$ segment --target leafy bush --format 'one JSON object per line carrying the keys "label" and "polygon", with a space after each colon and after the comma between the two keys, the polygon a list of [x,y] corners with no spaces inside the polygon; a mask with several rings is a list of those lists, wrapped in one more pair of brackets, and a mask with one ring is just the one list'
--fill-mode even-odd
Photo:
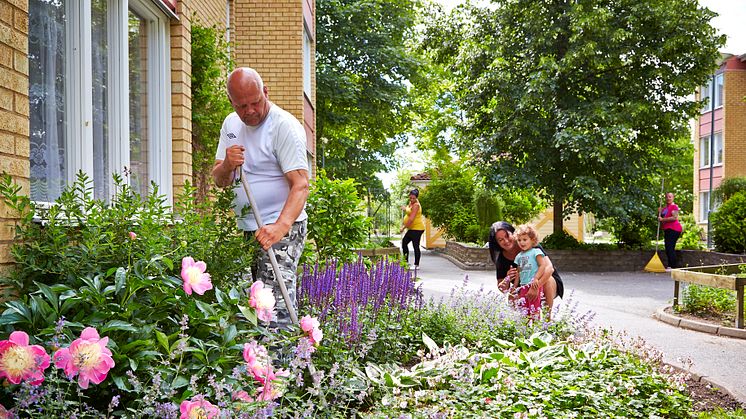
{"label": "leafy bush", "polygon": [[710,214],[712,230],[713,240],[716,250],[728,253],[746,253],[746,192],[737,192],[731,198],[726,201],[714,212]]}
{"label": "leafy bush", "polygon": [[353,261],[356,256],[353,249],[363,247],[367,239],[370,226],[370,220],[365,214],[364,203],[358,196],[354,179],[338,180],[329,179],[323,170],[320,170],[315,181],[311,183],[306,208],[309,217],[308,236],[312,253],[304,252],[304,261],[309,264],[317,260],[322,263],[327,260],[336,259],[344,261]]}
{"label": "leafy bush", "polygon": [[580,242],[573,236],[569,234],[564,230],[560,233],[553,233],[545,237],[541,242],[542,246],[548,249],[577,249],[586,248],[587,246]]}
{"label": "leafy bush", "polygon": [[624,215],[608,217],[598,221],[597,226],[598,229],[608,231],[614,238],[618,247],[622,249],[639,249],[649,247],[651,241],[655,236],[657,219],[654,211],[652,214],[640,213],[628,213]]}
{"label": "leafy bush", "polygon": [[679,309],[682,312],[699,315],[722,317],[727,314],[734,315],[737,302],[734,291],[731,291],[712,287],[690,284],[682,291],[682,303]]}
{"label": "leafy bush", "polygon": [[682,226],[682,234],[680,238],[677,242],[677,249],[696,250],[703,250],[707,247],[702,243],[702,238],[704,234],[704,230],[695,222],[693,214],[686,214],[678,218]]}
{"label": "leafy bush", "polygon": [[724,203],[737,193],[742,192],[746,192],[746,177],[743,176],[739,177],[734,177],[723,179],[720,185],[713,191],[713,199],[717,202]]}
{"label": "leafy bush", "polygon": [[223,118],[233,110],[225,92],[226,74],[233,64],[230,57],[228,46],[224,39],[223,31],[215,27],[206,27],[196,19],[191,26],[191,55],[192,107],[192,162],[198,196],[200,201],[207,198],[211,183],[211,173]]}
{"label": "leafy bush", "polygon": [[539,198],[535,192],[529,190],[503,187],[498,189],[496,193],[500,198],[504,205],[502,210],[503,214],[502,219],[515,225],[523,224],[528,222],[535,218],[545,210],[547,205],[545,201]]}
{"label": "leafy bush", "polygon": [[419,199],[422,206],[423,214],[431,221],[433,225],[443,230],[445,235],[459,241],[473,241],[464,236],[469,225],[478,225],[476,210],[474,206],[474,196],[476,189],[476,175],[474,170],[455,163],[444,163],[432,172],[432,180],[425,189],[421,191]]}

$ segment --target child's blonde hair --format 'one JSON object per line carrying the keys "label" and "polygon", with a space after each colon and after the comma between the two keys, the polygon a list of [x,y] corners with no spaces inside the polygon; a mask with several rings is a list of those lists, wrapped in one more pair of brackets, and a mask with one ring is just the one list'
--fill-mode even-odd
{"label": "child's blonde hair", "polygon": [[533,246],[538,245],[539,241],[539,236],[537,231],[532,225],[528,224],[523,224],[516,227],[515,235],[518,236],[524,235],[528,236],[531,241]]}

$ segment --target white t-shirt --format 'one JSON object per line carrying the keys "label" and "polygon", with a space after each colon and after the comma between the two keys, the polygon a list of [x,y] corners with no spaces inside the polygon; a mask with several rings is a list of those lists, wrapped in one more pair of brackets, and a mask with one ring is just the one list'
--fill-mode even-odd
{"label": "white t-shirt", "polygon": [[[224,161],[227,147],[241,143],[245,148],[243,170],[243,174],[248,182],[263,222],[268,225],[276,222],[289,195],[290,186],[284,174],[293,170],[309,170],[306,152],[306,138],[304,129],[294,116],[273,104],[270,109],[266,118],[260,125],[253,127],[245,125],[234,111],[225,118],[221,129],[220,138],[215,159]],[[257,230],[258,226],[251,210],[246,216],[241,217],[242,210],[249,207],[249,201],[240,183],[234,189],[236,196],[234,203],[234,210],[239,217],[237,222],[240,229],[247,231]],[[307,218],[305,207],[295,221],[301,221]]]}

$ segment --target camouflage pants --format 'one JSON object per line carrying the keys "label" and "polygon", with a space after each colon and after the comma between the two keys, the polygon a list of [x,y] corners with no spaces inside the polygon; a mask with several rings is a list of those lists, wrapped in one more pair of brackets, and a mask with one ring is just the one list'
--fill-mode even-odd
{"label": "camouflage pants", "polygon": [[[277,262],[294,309],[297,313],[296,289],[297,283],[297,270],[300,257],[302,253],[307,232],[307,220],[302,220],[294,223],[286,236],[272,246]],[[279,285],[276,280],[270,260],[269,253],[260,248],[253,231],[245,232],[246,239],[251,241],[258,248],[251,268],[253,280],[262,280],[266,287],[270,287],[276,300],[276,319],[271,322],[270,327],[288,327],[292,321]]]}

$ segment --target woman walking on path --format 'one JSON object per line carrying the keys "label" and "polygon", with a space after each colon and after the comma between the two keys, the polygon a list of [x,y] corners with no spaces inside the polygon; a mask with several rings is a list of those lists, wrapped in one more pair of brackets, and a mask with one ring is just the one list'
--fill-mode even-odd
{"label": "woman walking on path", "polygon": [[[516,229],[510,224],[503,221],[498,221],[491,226],[488,242],[492,261],[496,266],[496,274],[499,290],[506,293],[510,288],[510,284],[518,277],[517,265],[514,261],[521,251],[514,233]],[[544,252],[546,264],[545,269],[539,280],[531,282],[531,288],[525,298],[534,299],[539,293],[539,287],[543,288],[550,315],[554,300],[557,296],[562,297],[564,292],[563,281],[543,249],[539,244],[538,248]]]}
{"label": "woman walking on path", "polygon": [[401,208],[405,211],[405,216],[403,220],[403,224],[400,230],[400,233],[408,229],[402,240],[402,248],[404,261],[408,263],[409,250],[408,246],[410,242],[413,244],[414,252],[414,259],[415,269],[418,269],[421,257],[420,244],[420,240],[425,228],[422,213],[422,209],[418,199],[419,193],[418,189],[413,189],[409,195],[409,201],[408,205]]}
{"label": "woman walking on path", "polygon": [[678,240],[682,232],[682,226],[678,220],[679,208],[674,202],[674,195],[671,191],[665,194],[666,206],[659,208],[659,213],[658,220],[661,224],[664,234],[664,242],[668,265],[668,270],[677,268],[679,267],[675,248]]}

